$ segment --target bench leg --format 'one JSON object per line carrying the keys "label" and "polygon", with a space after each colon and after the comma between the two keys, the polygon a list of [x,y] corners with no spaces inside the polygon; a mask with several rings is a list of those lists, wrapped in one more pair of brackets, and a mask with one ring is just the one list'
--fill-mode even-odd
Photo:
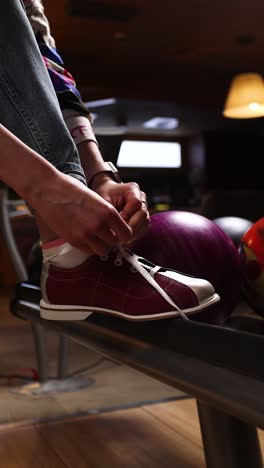
{"label": "bench leg", "polygon": [[260,447],[256,428],[238,419],[228,415],[210,407],[205,404],[198,401],[197,404],[205,454],[207,468],[261,468],[263,467]]}
{"label": "bench leg", "polygon": [[39,376],[40,383],[47,382],[49,378],[48,375],[48,356],[45,337],[45,329],[40,325],[36,323],[32,323],[32,329],[35,347],[37,365]]}
{"label": "bench leg", "polygon": [[66,379],[67,377],[67,373],[68,369],[67,368],[68,361],[69,343],[69,338],[63,335],[59,335],[59,343],[58,364],[58,379]]}

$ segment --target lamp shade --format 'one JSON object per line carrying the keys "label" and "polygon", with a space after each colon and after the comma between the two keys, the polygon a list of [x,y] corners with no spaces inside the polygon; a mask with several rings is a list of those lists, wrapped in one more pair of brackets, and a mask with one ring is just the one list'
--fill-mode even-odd
{"label": "lamp shade", "polygon": [[264,116],[264,84],[262,76],[256,73],[244,73],[235,76],[232,81],[230,87],[225,104],[223,114],[225,117],[237,119],[255,118]]}

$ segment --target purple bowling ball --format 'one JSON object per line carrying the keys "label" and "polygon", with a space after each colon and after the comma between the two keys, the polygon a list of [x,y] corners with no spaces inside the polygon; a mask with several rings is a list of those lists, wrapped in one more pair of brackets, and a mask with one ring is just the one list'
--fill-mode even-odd
{"label": "purple bowling ball", "polygon": [[206,279],[214,286],[215,290],[221,297],[221,302],[193,316],[192,319],[223,325],[240,299],[242,282],[242,270],[240,256],[230,237],[213,222],[205,217],[194,213],[181,211],[166,211],[151,216],[151,226],[143,238],[133,243],[132,250],[137,254],[160,266],[170,268],[197,277]]}

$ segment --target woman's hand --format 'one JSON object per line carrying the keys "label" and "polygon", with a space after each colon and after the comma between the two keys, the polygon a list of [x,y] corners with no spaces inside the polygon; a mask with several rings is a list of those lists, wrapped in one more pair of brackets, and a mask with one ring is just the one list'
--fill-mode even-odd
{"label": "woman's hand", "polygon": [[29,204],[36,210],[38,214],[53,231],[60,237],[74,246],[90,254],[91,252],[98,255],[106,255],[111,248],[119,242],[126,243],[130,241],[132,237],[132,229],[120,215],[113,205],[88,188],[76,179],[56,171],[55,178],[45,179],[45,186],[39,185],[34,189],[34,193],[27,197]]}
{"label": "woman's hand", "polygon": [[132,236],[131,241],[140,238],[147,230],[150,224],[150,215],[149,215],[145,192],[141,191],[137,183],[133,182],[125,183],[117,183],[110,178],[107,174],[102,173],[98,175],[92,188],[99,195],[117,209],[124,221],[126,221],[132,230]]}

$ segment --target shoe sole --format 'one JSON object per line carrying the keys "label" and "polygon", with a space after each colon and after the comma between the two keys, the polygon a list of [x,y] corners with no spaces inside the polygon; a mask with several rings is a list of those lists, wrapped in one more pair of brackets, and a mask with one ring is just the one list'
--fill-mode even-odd
{"label": "shoe sole", "polygon": [[[128,315],[114,310],[97,307],[66,305],[59,305],[49,304],[42,300],[40,302],[40,315],[43,319],[60,321],[62,320],[77,321],[84,320],[89,317],[93,313],[97,313],[97,312],[122,318],[131,321],[149,321],[177,317],[181,314],[176,310],[158,314],[134,316]],[[218,294],[214,294],[211,298],[197,306],[183,311],[185,315],[191,315],[201,311],[209,307],[218,302],[220,298]]]}

